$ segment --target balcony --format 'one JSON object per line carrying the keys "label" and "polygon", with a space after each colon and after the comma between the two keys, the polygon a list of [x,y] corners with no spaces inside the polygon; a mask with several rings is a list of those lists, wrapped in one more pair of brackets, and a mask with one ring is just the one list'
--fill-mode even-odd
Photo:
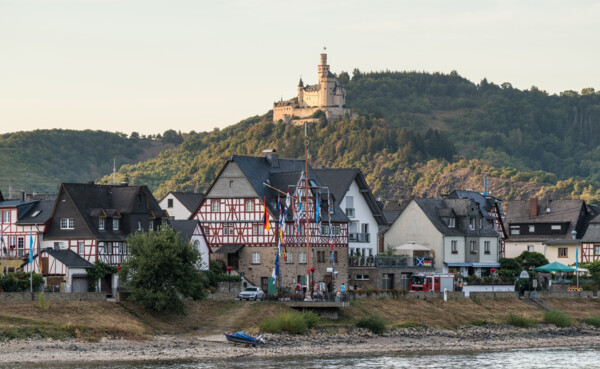
{"label": "balcony", "polygon": [[403,256],[383,256],[367,257],[349,256],[349,267],[366,267],[389,268],[434,268],[434,261],[432,258]]}
{"label": "balcony", "polygon": [[349,233],[349,242],[362,242],[366,243],[370,242],[370,233]]}

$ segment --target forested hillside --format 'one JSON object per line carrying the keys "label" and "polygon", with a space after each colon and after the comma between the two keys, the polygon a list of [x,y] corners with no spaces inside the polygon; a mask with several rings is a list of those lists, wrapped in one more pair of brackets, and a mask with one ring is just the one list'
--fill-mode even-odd
{"label": "forested hillside", "polygon": [[0,135],[0,189],[7,198],[9,190],[44,193],[56,193],[61,182],[85,182],[96,179],[112,172],[114,159],[118,167],[125,163],[130,163],[148,159],[164,149],[175,147],[173,143],[165,143],[161,140],[154,140],[134,134],[129,137],[123,134],[89,130],[83,131],[64,130],[54,129],[12,133]]}

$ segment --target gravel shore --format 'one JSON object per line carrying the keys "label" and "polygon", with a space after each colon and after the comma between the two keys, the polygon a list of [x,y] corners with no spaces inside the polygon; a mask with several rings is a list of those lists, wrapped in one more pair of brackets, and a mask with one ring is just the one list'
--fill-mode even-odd
{"label": "gravel shore", "polygon": [[311,355],[326,354],[338,355],[372,353],[411,353],[423,351],[439,352],[501,350],[521,348],[559,347],[572,346],[600,346],[600,330],[585,324],[577,327],[559,328],[549,325],[541,325],[537,328],[522,329],[504,325],[490,325],[449,330],[425,328],[411,328],[395,329],[381,336],[375,335],[366,330],[354,328],[325,328],[313,330],[306,335],[298,336],[283,334],[275,335],[265,334],[266,344],[255,348],[227,343],[223,335],[209,336],[159,336],[147,341],[131,341],[119,339],[104,339],[94,343],[71,340],[65,341],[43,340],[18,340],[3,342],[0,352],[0,363],[120,362],[130,361],[181,360],[193,360],[211,358],[231,358],[243,356],[299,356],[307,353]]}

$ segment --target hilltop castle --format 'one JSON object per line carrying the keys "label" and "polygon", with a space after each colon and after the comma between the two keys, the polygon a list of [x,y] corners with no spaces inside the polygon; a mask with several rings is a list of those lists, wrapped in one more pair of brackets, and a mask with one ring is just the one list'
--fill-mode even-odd
{"label": "hilltop castle", "polygon": [[317,111],[320,110],[324,112],[328,120],[343,117],[345,113],[350,113],[350,109],[345,108],[345,101],[346,91],[338,82],[334,74],[330,72],[329,65],[327,65],[327,54],[323,53],[320,56],[320,63],[318,66],[318,84],[305,86],[301,78],[298,87],[298,97],[290,100],[275,102],[273,109],[273,121],[277,122],[281,120],[286,123],[301,124],[308,122],[316,121],[318,119],[310,117]]}

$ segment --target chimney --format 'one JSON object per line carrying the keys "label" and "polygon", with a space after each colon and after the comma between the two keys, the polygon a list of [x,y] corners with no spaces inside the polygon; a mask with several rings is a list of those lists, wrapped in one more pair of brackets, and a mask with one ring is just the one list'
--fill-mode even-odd
{"label": "chimney", "polygon": [[266,149],[262,151],[262,156],[266,158],[268,163],[274,168],[279,168],[278,154],[277,153],[276,149]]}
{"label": "chimney", "polygon": [[538,215],[537,211],[538,207],[537,198],[530,198],[529,203],[529,216],[531,217],[535,217]]}
{"label": "chimney", "polygon": [[25,201],[25,193],[26,192],[22,191],[20,193],[20,201]]}

